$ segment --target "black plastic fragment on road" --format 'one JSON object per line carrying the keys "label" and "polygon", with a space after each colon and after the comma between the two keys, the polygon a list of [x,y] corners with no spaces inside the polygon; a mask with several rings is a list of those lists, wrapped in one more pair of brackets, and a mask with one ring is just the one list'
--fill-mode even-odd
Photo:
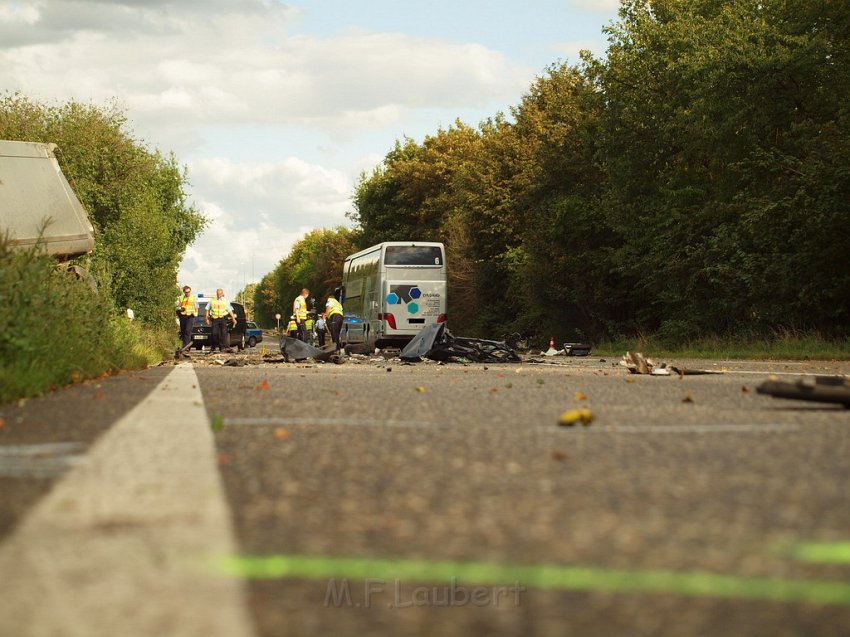
{"label": "black plastic fragment on road", "polygon": [[331,344],[327,345],[322,348],[318,348],[292,337],[282,336],[280,340],[280,350],[283,355],[286,362],[302,361],[311,358],[317,361],[324,361],[341,362],[342,359],[338,356],[335,344]]}
{"label": "black plastic fragment on road", "polygon": [[435,323],[424,327],[399,355],[403,361],[415,362],[425,358],[442,362],[460,359],[467,361],[483,363],[521,363],[521,358],[504,342],[453,336],[444,323]]}
{"label": "black plastic fragment on road", "polygon": [[758,393],[771,396],[776,398],[842,404],[846,408],[850,408],[850,383],[847,379],[840,377],[819,376],[811,378],[803,378],[793,381],[784,381],[773,379],[764,382],[756,388]]}

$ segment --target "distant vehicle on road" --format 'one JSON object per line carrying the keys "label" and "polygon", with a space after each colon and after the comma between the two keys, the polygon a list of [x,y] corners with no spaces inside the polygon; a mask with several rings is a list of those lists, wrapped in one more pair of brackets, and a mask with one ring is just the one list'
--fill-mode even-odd
{"label": "distant vehicle on road", "polygon": [[[228,347],[236,347],[240,350],[244,350],[246,343],[246,332],[247,324],[244,307],[241,303],[230,303],[237,318],[236,326],[229,322],[228,326],[229,340]],[[192,330],[192,344],[195,349],[200,349],[211,346],[211,326],[206,325],[205,320],[205,312],[208,302],[201,298],[198,299],[199,310],[199,314],[196,318]]]}
{"label": "distant vehicle on road", "polygon": [[341,344],[350,352],[366,352],[378,347],[404,347],[425,325],[446,321],[446,287],[447,273],[443,243],[408,241],[381,243],[346,258],[343,269],[342,301],[344,310],[344,321],[340,337]]}
{"label": "distant vehicle on road", "polygon": [[254,321],[248,321],[246,324],[246,331],[247,345],[254,348],[256,344],[263,341],[263,332]]}

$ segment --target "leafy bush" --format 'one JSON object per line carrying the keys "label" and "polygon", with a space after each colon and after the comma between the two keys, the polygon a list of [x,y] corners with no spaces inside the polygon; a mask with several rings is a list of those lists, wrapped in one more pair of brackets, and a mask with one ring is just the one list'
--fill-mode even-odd
{"label": "leafy bush", "polygon": [[16,94],[0,98],[0,139],[54,143],[58,145],[57,158],[64,173],[86,210],[95,228],[96,245],[92,255],[79,260],[94,276],[102,293],[120,308],[133,308],[140,321],[157,329],[173,328],[172,302],[177,292],[177,270],[186,248],[204,228],[207,220],[188,203],[183,188],[187,177],[174,158],[149,149],[128,133],[125,115],[116,107],[101,107],[72,101],[58,106],[43,105]]}
{"label": "leafy bush", "polygon": [[59,386],[123,369],[139,368],[160,360],[173,343],[174,336],[147,330],[115,312],[108,299],[97,293],[85,282],[59,267],[54,259],[36,251],[10,251],[6,237],[0,237],[0,306],[5,308],[3,328],[0,332],[0,403],[24,396],[37,395],[54,386]]}

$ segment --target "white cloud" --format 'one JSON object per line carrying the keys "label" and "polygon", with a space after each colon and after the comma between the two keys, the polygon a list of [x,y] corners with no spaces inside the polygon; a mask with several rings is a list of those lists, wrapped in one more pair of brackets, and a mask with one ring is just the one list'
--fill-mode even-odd
{"label": "white cloud", "polygon": [[272,269],[287,254],[294,243],[310,230],[317,227],[330,227],[347,224],[345,214],[351,207],[350,199],[352,184],[348,175],[342,172],[329,170],[294,157],[275,162],[237,163],[222,156],[190,163],[189,172],[197,208],[211,220],[210,225],[194,246],[190,247],[181,266],[180,279],[190,281],[198,290],[225,287],[229,294],[234,294],[252,279],[252,271],[257,279]]}
{"label": "white cloud", "polygon": [[[217,3],[212,10],[201,4],[138,6],[123,3],[53,2],[45,2],[35,28],[27,30],[27,45],[0,44],[0,88],[17,90],[34,97],[71,97],[102,102],[118,94],[146,129],[167,118],[171,125],[295,124],[343,136],[353,126],[384,126],[396,120],[404,109],[485,106],[518,96],[531,78],[530,70],[483,46],[398,34],[352,30],[327,38],[288,35],[297,14],[279,4],[252,2]],[[62,15],[81,27],[73,31],[58,19]]]}
{"label": "white cloud", "polygon": [[259,279],[266,273],[272,271],[282,257],[286,256],[294,243],[311,229],[306,227],[289,232],[269,224],[261,223],[253,227],[240,227],[226,221],[217,220],[197,244],[188,248],[180,268],[179,281],[181,285],[189,283],[199,293],[211,294],[220,286],[232,300],[246,284]]}
{"label": "white cloud", "polygon": [[45,3],[31,1],[26,3],[14,0],[10,1],[0,2],[0,24],[4,25],[8,24],[25,25],[32,25],[39,21],[41,17],[41,6]]}
{"label": "white cloud", "polygon": [[619,8],[622,0],[569,0],[570,4],[576,7],[584,10],[602,13],[607,13],[616,12]]}
{"label": "white cloud", "polygon": [[580,58],[580,51],[587,50],[598,56],[604,54],[607,46],[606,41],[601,38],[594,40],[583,40],[560,43],[553,44],[551,48],[555,52],[566,57],[570,63],[574,64],[578,62]]}
{"label": "white cloud", "polygon": [[320,226],[344,222],[344,213],[350,208],[351,183],[346,173],[325,169],[292,156],[276,162],[237,163],[222,156],[189,163],[189,174],[193,190],[203,192],[205,199],[220,206],[237,219],[248,220],[258,215],[267,215],[290,229],[304,224]]}

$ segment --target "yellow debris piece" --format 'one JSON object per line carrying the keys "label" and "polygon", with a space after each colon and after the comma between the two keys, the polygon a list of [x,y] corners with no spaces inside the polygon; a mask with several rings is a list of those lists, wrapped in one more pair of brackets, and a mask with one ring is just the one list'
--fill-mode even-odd
{"label": "yellow debris piece", "polygon": [[573,426],[577,424],[581,424],[584,426],[589,426],[595,419],[595,417],[591,410],[587,408],[583,408],[581,409],[577,409],[565,411],[559,418],[558,424],[561,426]]}

